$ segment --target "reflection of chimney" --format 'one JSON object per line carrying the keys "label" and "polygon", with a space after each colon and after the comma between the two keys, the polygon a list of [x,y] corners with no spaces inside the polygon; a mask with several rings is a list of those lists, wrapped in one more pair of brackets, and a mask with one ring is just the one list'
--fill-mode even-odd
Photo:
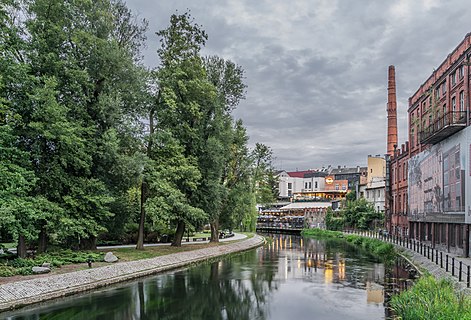
{"label": "reflection of chimney", "polygon": [[397,135],[397,111],[396,94],[395,71],[395,67],[391,64],[388,71],[388,91],[387,114],[388,123],[387,134],[387,154],[392,155],[394,154],[394,145],[397,145],[398,138]]}

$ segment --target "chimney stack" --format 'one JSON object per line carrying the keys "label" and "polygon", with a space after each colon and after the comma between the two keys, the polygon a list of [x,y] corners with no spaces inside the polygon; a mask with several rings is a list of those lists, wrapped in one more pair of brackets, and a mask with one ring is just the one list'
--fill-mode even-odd
{"label": "chimney stack", "polygon": [[387,154],[392,156],[394,153],[394,146],[397,145],[398,138],[397,135],[397,111],[396,92],[395,71],[395,67],[391,64],[388,71],[388,91],[387,114],[388,123],[387,136]]}

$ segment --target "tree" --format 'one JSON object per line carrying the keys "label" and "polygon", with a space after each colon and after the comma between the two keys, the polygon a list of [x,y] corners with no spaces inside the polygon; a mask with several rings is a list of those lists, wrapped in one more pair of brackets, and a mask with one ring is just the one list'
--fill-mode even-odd
{"label": "tree", "polygon": [[260,143],[256,143],[255,147],[252,151],[253,165],[253,175],[252,186],[256,196],[256,200],[258,204],[265,204],[275,202],[277,195],[275,193],[277,189],[273,186],[277,184],[272,163],[273,159],[273,152],[270,147]]}
{"label": "tree", "polygon": [[[161,64],[156,73],[158,84],[157,106],[155,114],[158,122],[158,130],[169,134],[176,144],[181,146],[179,151],[190,166],[198,162],[204,146],[201,134],[201,127],[205,124],[204,119],[203,108],[212,106],[212,102],[216,94],[213,86],[207,80],[199,53],[207,38],[206,34],[198,25],[193,23],[191,16],[187,13],[180,15],[175,14],[171,16],[169,27],[156,33],[161,37],[161,46],[158,51]],[[175,238],[172,244],[180,247],[185,227],[191,220],[190,215],[195,214],[198,221],[200,214],[198,203],[193,184],[183,183],[169,184],[177,189],[172,193],[177,196],[171,201],[176,201],[181,204],[185,200],[179,195],[184,195],[188,205],[179,206],[179,210],[172,213],[177,224]],[[201,177],[201,171],[194,175]]]}
{"label": "tree", "polygon": [[125,196],[130,187],[136,184],[141,170],[140,152],[129,141],[138,141],[137,127],[139,99],[142,87],[140,68],[136,65],[139,47],[144,39],[146,22],[134,22],[129,11],[121,1],[78,1],[71,3],[60,1],[31,0],[21,2],[21,6],[13,2],[2,12],[2,34],[6,42],[3,62],[9,62],[10,68],[6,70],[4,97],[11,102],[11,108],[22,118],[22,124],[13,128],[14,135],[18,137],[19,147],[29,155],[37,181],[34,192],[60,207],[62,213],[38,222],[40,233],[40,249],[44,251],[48,232],[54,232],[56,238],[73,246],[94,247],[97,235],[105,230],[105,224],[113,214],[114,203]]}

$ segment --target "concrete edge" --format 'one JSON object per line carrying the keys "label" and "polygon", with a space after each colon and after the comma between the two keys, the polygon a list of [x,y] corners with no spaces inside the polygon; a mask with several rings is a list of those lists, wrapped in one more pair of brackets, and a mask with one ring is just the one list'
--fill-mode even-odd
{"label": "concrete edge", "polygon": [[[267,242],[262,236],[256,235],[255,236],[241,241],[225,244],[223,248],[228,249],[223,252],[211,253],[210,248],[205,248],[188,252],[200,251],[202,253],[208,251],[207,255],[204,254],[199,258],[191,260],[186,260],[176,263],[164,265],[159,267],[145,268],[133,273],[124,273],[116,277],[107,277],[100,280],[89,283],[85,283],[74,286],[68,286],[52,292],[40,294],[30,297],[8,301],[4,303],[0,303],[0,312],[10,311],[18,308],[37,303],[85,292],[115,284],[143,277],[148,276],[183,267],[207,261],[216,258],[220,258],[232,254],[247,251],[261,246]],[[123,262],[123,264],[139,261],[151,260],[156,258],[144,259],[127,262]],[[81,271],[76,271],[67,274],[73,274]],[[99,268],[107,268],[105,266]]]}

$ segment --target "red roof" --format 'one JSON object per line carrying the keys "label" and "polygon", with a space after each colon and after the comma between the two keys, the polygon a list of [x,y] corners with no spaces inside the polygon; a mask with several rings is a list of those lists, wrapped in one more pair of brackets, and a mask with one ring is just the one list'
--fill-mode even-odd
{"label": "red roof", "polygon": [[305,174],[314,172],[316,171],[311,170],[307,170],[305,171],[301,171],[287,172],[287,174],[291,177],[305,178],[304,177]]}

